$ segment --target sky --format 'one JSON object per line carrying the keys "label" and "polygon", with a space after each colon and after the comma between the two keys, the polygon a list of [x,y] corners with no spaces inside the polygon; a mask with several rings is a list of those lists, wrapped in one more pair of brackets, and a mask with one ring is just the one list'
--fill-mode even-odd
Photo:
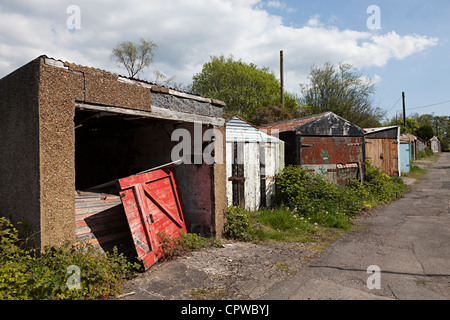
{"label": "sky", "polygon": [[110,58],[112,48],[120,41],[138,42],[141,37],[154,41],[158,46],[152,66],[141,74],[141,78],[150,81],[154,80],[154,72],[158,71],[170,77],[176,75],[176,81],[185,85],[191,84],[192,78],[212,56],[224,55],[263,67],[269,67],[279,79],[280,53],[283,49],[285,90],[300,95],[300,83],[307,83],[311,66],[321,66],[326,62],[337,64],[344,61],[351,64],[364,76],[376,82],[376,91],[373,97],[374,105],[386,111],[386,117],[401,116],[402,108],[401,96],[404,91],[407,115],[432,113],[438,116],[450,115],[450,2],[446,0],[419,1],[415,0],[328,0],[306,1],[282,0],[139,0],[117,1],[95,0],[45,0],[37,1],[15,0],[1,0],[0,5],[0,79],[26,63],[43,54],[61,60],[106,70],[127,76],[126,70],[117,66]]}

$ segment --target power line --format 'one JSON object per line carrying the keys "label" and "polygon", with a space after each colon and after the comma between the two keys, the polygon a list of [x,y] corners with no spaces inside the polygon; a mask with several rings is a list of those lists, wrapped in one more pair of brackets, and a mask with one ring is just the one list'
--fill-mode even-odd
{"label": "power line", "polygon": [[443,104],[448,103],[450,102],[450,100],[446,100],[448,101],[445,101],[433,104],[427,105],[422,106],[413,108],[408,108],[408,112],[410,110],[414,110],[424,108],[430,107]]}
{"label": "power line", "polygon": [[386,113],[390,112],[398,103],[402,97],[403,96],[400,96],[396,103],[390,108],[389,107],[389,111],[388,109]]}

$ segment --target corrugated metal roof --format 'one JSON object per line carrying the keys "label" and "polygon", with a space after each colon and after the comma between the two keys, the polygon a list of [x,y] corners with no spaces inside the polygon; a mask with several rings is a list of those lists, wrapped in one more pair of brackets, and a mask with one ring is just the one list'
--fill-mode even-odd
{"label": "corrugated metal roof", "polygon": [[256,127],[241,118],[237,116],[234,116],[226,121],[226,142],[263,142],[278,143],[281,141],[277,138],[269,135],[265,133]]}
{"label": "corrugated metal roof", "polygon": [[296,127],[315,120],[331,112],[327,112],[325,113],[320,114],[289,120],[275,123],[260,127],[262,129],[268,130],[269,134],[272,131],[284,132],[289,131],[294,131]]}
{"label": "corrugated metal roof", "polygon": [[365,128],[363,129],[365,134],[373,133],[377,132],[391,129],[400,127],[398,126],[389,126],[387,127],[368,128]]}
{"label": "corrugated metal roof", "polygon": [[261,127],[261,129],[268,130],[268,134],[275,134],[278,132],[286,132],[295,131],[296,134],[307,136],[363,136],[364,134],[363,129],[343,118],[331,112],[327,112],[310,116],[281,122]]}

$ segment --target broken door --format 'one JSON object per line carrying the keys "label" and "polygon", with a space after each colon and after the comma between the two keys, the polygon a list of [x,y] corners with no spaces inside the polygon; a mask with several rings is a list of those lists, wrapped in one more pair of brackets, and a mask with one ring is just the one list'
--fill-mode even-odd
{"label": "broken door", "polygon": [[148,172],[118,180],[120,191],[120,195],[138,256],[143,262],[145,269],[147,269],[151,266],[160,258],[161,254],[159,247],[158,234],[163,232],[172,239],[179,237],[181,230],[186,231],[186,222],[184,210],[176,183],[173,167]]}
{"label": "broken door", "polygon": [[232,182],[232,202],[233,206],[239,206],[245,209],[245,186],[244,163],[244,143],[238,142],[234,142],[233,145],[232,175],[228,180]]}

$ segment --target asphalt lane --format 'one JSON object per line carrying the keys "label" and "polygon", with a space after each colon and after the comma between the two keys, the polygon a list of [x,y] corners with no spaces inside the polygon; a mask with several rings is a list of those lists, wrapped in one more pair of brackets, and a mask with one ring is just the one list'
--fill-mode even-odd
{"label": "asphalt lane", "polygon": [[295,276],[277,284],[258,299],[287,300],[328,300],[362,300],[385,299],[412,300],[450,300],[450,153],[445,153],[439,156],[438,161],[428,168],[428,173],[420,180],[411,186],[412,190],[402,198],[378,210],[372,217],[359,219],[356,231],[348,233],[329,246],[321,255],[311,261]]}

